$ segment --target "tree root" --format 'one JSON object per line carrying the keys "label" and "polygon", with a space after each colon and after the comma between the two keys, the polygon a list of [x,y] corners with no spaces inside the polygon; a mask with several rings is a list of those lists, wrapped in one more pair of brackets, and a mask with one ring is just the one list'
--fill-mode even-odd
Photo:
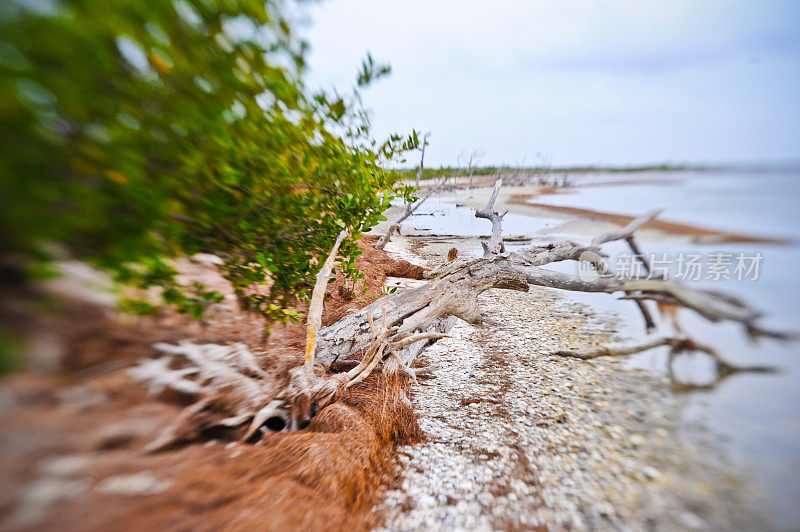
{"label": "tree root", "polygon": [[[195,439],[203,430],[215,427],[233,427],[248,422],[272,402],[278,390],[275,378],[259,367],[254,356],[244,344],[235,344],[228,346],[212,344],[196,344],[182,340],[178,345],[156,344],[156,348],[166,354],[158,359],[144,361],[129,370],[129,374],[135,379],[144,382],[151,393],[158,393],[168,388],[180,393],[197,398],[197,402],[184,410],[175,422],[164,430],[157,440],[146,448],[145,452],[160,451],[180,441]],[[169,368],[177,365],[177,369]]]}

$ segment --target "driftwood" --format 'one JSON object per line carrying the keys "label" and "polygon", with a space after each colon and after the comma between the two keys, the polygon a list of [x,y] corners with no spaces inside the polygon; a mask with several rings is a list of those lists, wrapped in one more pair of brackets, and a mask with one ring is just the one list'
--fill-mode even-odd
{"label": "driftwood", "polygon": [[600,357],[612,357],[627,356],[659,347],[668,346],[673,354],[684,352],[702,352],[712,357],[715,361],[718,373],[731,374],[744,371],[753,372],[771,372],[775,369],[765,366],[740,366],[725,359],[713,348],[707,345],[696,342],[688,338],[676,337],[655,337],[644,341],[640,344],[624,346],[601,346],[591,350],[581,351],[563,350],[555,351],[552,355],[576,358],[588,360]]}
{"label": "driftwood", "polygon": [[[675,390],[682,391],[711,389],[724,379],[732,375],[743,372],[752,373],[776,373],[777,369],[769,366],[753,365],[743,366],[732,363],[719,354],[714,348],[685,337],[656,337],[645,340],[641,344],[622,346],[601,346],[594,349],[581,351],[565,350],[554,351],[551,355],[589,360],[601,357],[623,357],[643,352],[652,349],[665,346],[669,347],[667,366],[667,373]],[[676,357],[683,354],[703,353],[714,360],[716,375],[712,382],[705,384],[688,384],[676,378],[673,371],[673,362]]]}
{"label": "driftwood", "polygon": [[508,211],[501,216],[492,210],[503,181],[499,178],[496,182],[491,195],[484,209],[476,210],[475,217],[489,220],[492,224],[492,230],[491,237],[488,243],[481,242],[484,253],[484,258],[488,258],[503,252],[505,252],[505,248],[502,233],[502,219]]}
{"label": "driftwood", "polygon": [[[302,428],[315,413],[338,399],[342,393],[377,369],[388,375],[399,374],[414,378],[423,369],[411,367],[425,347],[445,336],[458,318],[476,324],[492,324],[481,312],[477,300],[482,291],[495,288],[527,291],[531,285],[581,292],[619,293],[644,308],[645,301],[655,301],[691,309],[711,322],[730,321],[740,323],[752,337],[790,338],[787,334],[763,329],[758,322],[760,315],[738,299],[718,292],[691,288],[679,282],[663,278],[618,279],[611,274],[602,250],[604,244],[625,239],[635,250],[634,232],[660,212],[652,211],[637,218],[624,227],[599,235],[589,245],[563,240],[525,247],[513,252],[505,252],[502,243],[502,217],[492,210],[501,184],[498,180],[485,208],[476,212],[476,216],[492,221],[492,235],[481,258],[457,261],[429,274],[429,282],[384,297],[314,334],[313,363],[292,369],[289,385],[280,390],[254,366],[252,355],[242,353],[242,347],[236,347],[238,354],[214,355],[210,361],[192,353],[198,346],[160,347],[174,356],[180,354],[193,364],[164,375],[146,368],[168,368],[163,362],[152,361],[134,370],[136,376],[154,388],[166,386],[196,395],[198,402],[187,410],[175,426],[167,429],[155,448],[161,448],[190,431],[185,425],[196,419],[200,411],[222,404],[218,424],[250,423],[244,437],[248,440],[265,427],[274,430]],[[641,345],[625,348],[601,348],[592,352],[563,351],[556,354],[586,359],[602,356],[619,356],[663,345],[671,346],[673,352],[698,351],[714,356],[721,374],[742,371],[765,371],[769,368],[742,368],[725,361],[713,349],[684,338],[658,338]],[[584,261],[594,268],[596,275],[590,278],[556,272],[542,267],[560,261]],[[218,367],[222,358],[229,369]],[[343,366],[351,369],[337,372]]]}
{"label": "driftwood", "polygon": [[383,249],[389,241],[393,235],[399,231],[402,223],[413,214],[429,198],[444,187],[447,181],[447,177],[442,177],[437,184],[428,189],[425,195],[413,202],[406,204],[406,209],[402,215],[390,226],[386,233],[379,238],[375,245],[375,249]]}
{"label": "driftwood", "polygon": [[334,262],[338,252],[339,246],[349,233],[346,229],[339,233],[331,251],[316,276],[316,280],[312,295],[307,317],[306,362],[307,366],[313,366],[316,347],[316,336],[321,324],[325,291],[331,274]]}

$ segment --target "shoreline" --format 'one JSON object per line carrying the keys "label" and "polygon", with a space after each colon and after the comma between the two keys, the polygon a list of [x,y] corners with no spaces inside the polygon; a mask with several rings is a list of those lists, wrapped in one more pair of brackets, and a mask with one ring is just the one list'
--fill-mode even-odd
{"label": "shoreline", "polygon": [[[597,234],[625,225],[636,217],[632,215],[607,212],[572,206],[553,205],[529,200],[553,194],[568,194],[572,187],[558,188],[535,185],[503,186],[493,207],[499,212],[505,211],[534,218],[558,219],[563,221],[562,225],[552,228],[541,234],[550,234],[565,232],[593,237]],[[656,219],[646,224],[637,232],[637,236],[643,240],[656,240],[661,243],[668,242],[691,244],[761,244],[783,246],[795,244],[791,239],[721,230],[691,224],[660,219]],[[452,197],[457,204],[478,209],[484,207],[489,188],[492,183],[483,182],[478,186],[471,188],[459,188],[440,194]],[[595,183],[584,185],[591,187],[602,185]]]}
{"label": "shoreline", "polygon": [[[733,472],[713,434],[697,424],[687,425],[681,414],[686,399],[671,393],[665,378],[639,370],[626,370],[618,360],[579,361],[552,357],[546,353],[577,343],[597,343],[618,340],[619,317],[601,315],[557,291],[539,288],[527,293],[490,290],[479,299],[491,318],[502,322],[498,327],[481,328],[460,322],[447,338],[428,348],[422,356],[433,368],[434,378],[416,384],[412,401],[427,439],[421,444],[400,448],[398,464],[400,485],[388,490],[374,514],[385,530],[446,529],[510,529],[535,527],[584,529],[629,527],[759,529],[767,527],[760,493]],[[465,258],[477,244],[477,238],[424,243],[398,236],[386,248],[392,256],[430,267],[441,261],[450,246],[456,246]]]}
{"label": "shoreline", "polygon": [[[689,224],[657,219],[646,223],[642,228],[646,230],[657,231],[667,234],[685,236],[695,243],[707,244],[738,243],[779,245],[783,246],[793,244],[791,240],[787,239],[754,235],[716,230]],[[548,213],[553,213],[572,216],[590,220],[597,220],[621,226],[625,226],[635,218],[635,216],[607,212],[577,207],[544,204],[529,201],[538,196],[534,194],[513,194],[507,200],[508,205],[518,205],[527,206]]]}

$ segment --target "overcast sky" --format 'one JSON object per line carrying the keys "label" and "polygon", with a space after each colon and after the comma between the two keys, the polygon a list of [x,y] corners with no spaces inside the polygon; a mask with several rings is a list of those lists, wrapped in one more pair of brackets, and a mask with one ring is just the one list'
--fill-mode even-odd
{"label": "overcast sky", "polygon": [[736,1],[492,0],[329,0],[306,7],[311,23],[303,32],[312,45],[310,86],[349,88],[367,50],[378,60],[391,63],[394,72],[367,91],[365,101],[374,111],[374,132],[378,139],[393,131],[431,131],[428,165],[454,164],[460,152],[478,150],[486,154],[481,163],[533,164],[547,156],[554,164],[622,164],[664,162],[745,162],[800,159],[800,1]]}

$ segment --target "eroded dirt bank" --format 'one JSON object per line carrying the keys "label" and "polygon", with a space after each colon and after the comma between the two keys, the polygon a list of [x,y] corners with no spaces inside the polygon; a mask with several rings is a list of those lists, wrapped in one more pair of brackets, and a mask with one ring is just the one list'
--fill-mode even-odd
{"label": "eroded dirt bank", "polygon": [[[303,363],[305,330],[302,324],[275,327],[267,345],[261,345],[262,322],[239,311],[231,289],[209,261],[186,261],[178,266],[188,281],[199,280],[225,295],[225,302],[212,308],[205,327],[168,312],[156,317],[121,320],[111,308],[72,298],[48,298],[35,305],[29,293],[1,300],[3,317],[34,336],[30,346],[38,360],[46,358],[50,373],[20,372],[5,377],[0,383],[0,530],[359,530],[368,528],[379,489],[393,475],[395,445],[416,441],[420,435],[411,406],[397,398],[399,390],[408,388],[405,379],[388,382],[376,375],[359,384],[348,397],[320,413],[307,429],[293,433],[266,433],[258,445],[240,444],[241,432],[221,430],[208,431],[196,442],[151,456],[140,452],[192,400],[171,392],[151,397],[125,371],[142,358],[157,355],[151,344],[189,339],[198,342],[243,342],[249,345],[264,369],[284,376],[287,368]],[[326,325],[378,298],[387,274],[419,276],[419,269],[391,259],[384,252],[366,248],[358,266],[366,274],[367,290],[352,294],[339,280],[330,286],[324,321]],[[69,287],[76,296],[86,292]]]}

